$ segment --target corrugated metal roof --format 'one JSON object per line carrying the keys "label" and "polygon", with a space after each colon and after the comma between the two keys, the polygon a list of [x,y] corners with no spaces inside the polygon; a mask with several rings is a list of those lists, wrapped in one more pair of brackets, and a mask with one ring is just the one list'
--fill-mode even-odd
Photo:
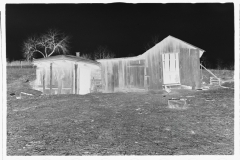
{"label": "corrugated metal roof", "polygon": [[62,60],[67,60],[77,62],[83,62],[91,64],[100,65],[100,63],[92,60],[86,59],[84,58],[71,55],[59,55],[55,56],[52,56],[44,58],[36,59],[32,62],[34,63],[47,61]]}

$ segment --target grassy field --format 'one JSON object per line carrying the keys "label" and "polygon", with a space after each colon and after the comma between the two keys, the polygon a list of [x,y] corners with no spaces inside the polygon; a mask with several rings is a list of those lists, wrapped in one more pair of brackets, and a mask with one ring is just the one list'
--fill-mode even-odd
{"label": "grassy field", "polygon": [[[234,90],[216,87],[206,91],[179,90],[175,90],[168,94],[161,92],[125,93],[117,93],[109,94],[97,93],[85,95],[59,95],[43,96],[21,99],[16,99],[20,91],[29,89],[29,83],[25,81],[34,79],[34,69],[23,69],[7,69],[7,87],[8,91],[7,100],[7,155],[194,155],[198,154],[209,155],[229,155],[233,154],[234,138]],[[186,98],[189,106],[185,109],[170,109],[167,104],[168,98]],[[226,72],[227,76],[233,75],[231,71]],[[9,94],[15,92],[16,96],[10,96]],[[206,101],[206,99],[211,99],[214,101]]]}

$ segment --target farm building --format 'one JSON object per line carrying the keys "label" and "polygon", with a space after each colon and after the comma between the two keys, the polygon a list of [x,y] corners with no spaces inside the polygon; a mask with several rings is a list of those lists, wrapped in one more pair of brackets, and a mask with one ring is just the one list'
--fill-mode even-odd
{"label": "farm building", "polygon": [[107,59],[96,60],[101,63],[101,72],[102,86],[103,92],[113,92],[127,90],[160,90],[169,86],[180,85],[190,86],[194,89],[201,88],[200,58],[205,50],[201,49],[183,41],[172,36],[168,36],[160,42],[150,49],[141,55],[134,57],[121,58]]}
{"label": "farm building", "polygon": [[41,91],[45,94],[85,94],[89,93],[94,90],[96,86],[96,82],[101,78],[100,71],[100,63],[95,61],[85,59],[78,56],[66,55],[58,55],[34,60],[33,64],[36,66],[36,80],[31,83],[33,89]]}

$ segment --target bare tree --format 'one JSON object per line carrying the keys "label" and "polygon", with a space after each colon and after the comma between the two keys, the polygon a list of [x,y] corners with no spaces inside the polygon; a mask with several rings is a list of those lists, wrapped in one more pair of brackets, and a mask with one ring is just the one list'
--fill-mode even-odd
{"label": "bare tree", "polygon": [[130,53],[126,56],[129,57],[134,57],[136,55],[134,53]]}
{"label": "bare tree", "polygon": [[95,60],[98,59],[105,59],[114,58],[115,56],[115,54],[111,51],[107,48],[109,47],[103,46],[99,46],[96,51],[94,51],[93,57]]}
{"label": "bare tree", "polygon": [[80,57],[87,59],[93,60],[92,59],[92,55],[90,54],[82,54]]}
{"label": "bare tree", "polygon": [[23,52],[24,57],[28,60],[30,60],[36,56],[36,54],[40,54],[45,58],[50,56],[55,53],[62,54],[67,54],[69,50],[69,36],[67,36],[63,33],[58,32],[60,31],[50,29],[48,32],[39,36],[34,36],[30,37],[25,41],[24,41],[22,50]]}

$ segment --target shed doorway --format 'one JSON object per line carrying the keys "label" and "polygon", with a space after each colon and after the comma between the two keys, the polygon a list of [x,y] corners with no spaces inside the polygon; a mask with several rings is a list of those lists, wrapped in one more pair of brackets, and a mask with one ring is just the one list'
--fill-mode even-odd
{"label": "shed doorway", "polygon": [[129,83],[128,87],[133,88],[140,89],[144,89],[144,77],[145,61],[143,60],[133,60],[135,61],[130,61],[128,68],[129,72]]}
{"label": "shed doorway", "polygon": [[90,93],[91,81],[91,70],[83,67],[80,68],[80,72],[79,75],[80,75],[79,79],[80,77],[79,82],[80,80],[79,85],[79,94],[82,95]]}
{"label": "shed doorway", "polygon": [[163,73],[163,84],[166,85],[180,84],[180,80],[179,67],[179,54],[177,53],[166,53],[162,54]]}

